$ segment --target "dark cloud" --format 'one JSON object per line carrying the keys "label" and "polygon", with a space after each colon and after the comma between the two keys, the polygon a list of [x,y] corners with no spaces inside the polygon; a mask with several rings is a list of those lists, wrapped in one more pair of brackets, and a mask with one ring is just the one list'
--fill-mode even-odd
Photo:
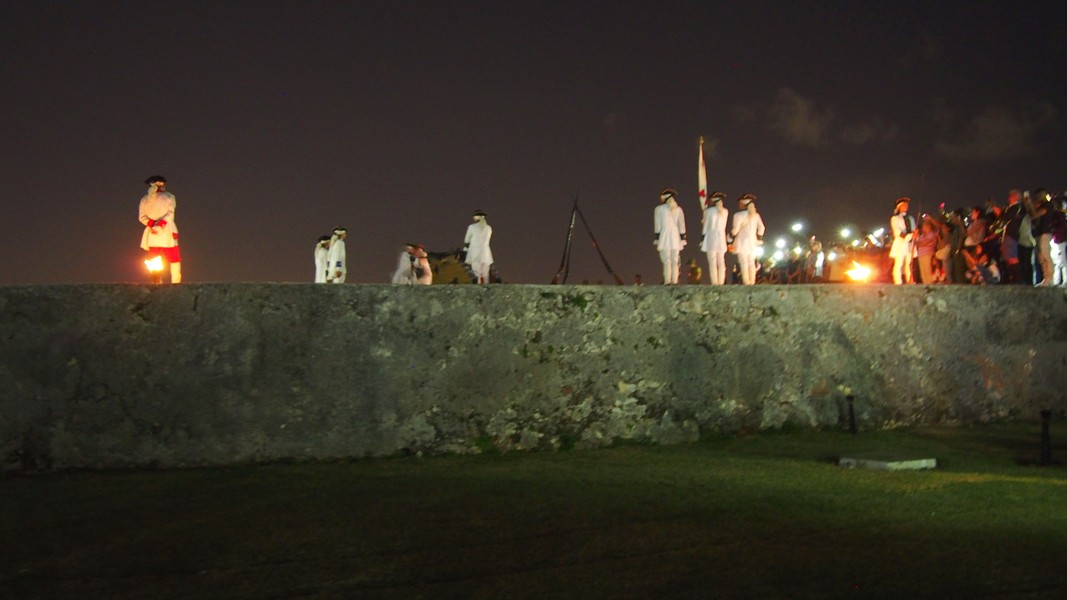
{"label": "dark cloud", "polygon": [[952,159],[985,162],[990,162],[1034,155],[1039,151],[1038,138],[1041,130],[1053,126],[1057,118],[1057,111],[1051,103],[1044,102],[1029,110],[1017,110],[1001,107],[988,107],[972,117],[959,132],[948,140],[938,140],[935,144],[935,149],[938,154]]}

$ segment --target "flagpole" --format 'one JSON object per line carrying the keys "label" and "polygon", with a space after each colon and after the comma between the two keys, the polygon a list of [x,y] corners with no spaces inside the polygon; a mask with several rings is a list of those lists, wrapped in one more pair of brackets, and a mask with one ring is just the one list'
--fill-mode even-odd
{"label": "flagpole", "polygon": [[707,197],[707,183],[705,159],[703,151],[704,141],[703,135],[699,137],[698,170],[698,187],[699,209],[701,216],[701,225],[704,221],[704,211],[706,207]]}

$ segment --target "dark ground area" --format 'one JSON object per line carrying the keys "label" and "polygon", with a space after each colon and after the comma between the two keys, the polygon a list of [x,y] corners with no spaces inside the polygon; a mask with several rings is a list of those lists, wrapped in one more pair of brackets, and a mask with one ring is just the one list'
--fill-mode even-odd
{"label": "dark ground area", "polygon": [[[777,433],[744,438],[717,438],[679,447],[625,446],[599,451],[387,459],[152,472],[92,472],[11,476],[0,483],[0,598],[876,598],[1067,598],[1067,467],[1037,467],[1039,434],[1037,426],[1010,425],[975,428],[927,428],[848,435],[837,433]],[[938,470],[919,472],[845,470],[832,464],[836,457],[860,452],[938,458]],[[1067,443],[1053,446],[1053,459],[1067,458]]]}

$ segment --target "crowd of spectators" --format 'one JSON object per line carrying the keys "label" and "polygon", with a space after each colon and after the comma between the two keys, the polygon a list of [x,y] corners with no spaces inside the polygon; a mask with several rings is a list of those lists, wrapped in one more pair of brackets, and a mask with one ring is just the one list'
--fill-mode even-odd
{"label": "crowd of spectators", "polygon": [[916,238],[916,250],[919,266],[919,276],[916,281],[926,284],[947,283],[970,284],[1009,284],[1047,286],[1067,286],[1067,196],[1055,196],[1042,188],[1031,193],[1018,190],[1010,191],[1006,207],[990,199],[980,206],[946,212],[942,209],[936,214],[922,215],[920,229]]}

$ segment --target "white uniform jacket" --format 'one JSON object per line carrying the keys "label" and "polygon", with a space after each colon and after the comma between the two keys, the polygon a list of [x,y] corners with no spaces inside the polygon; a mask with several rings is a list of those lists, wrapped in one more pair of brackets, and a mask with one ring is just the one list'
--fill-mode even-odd
{"label": "white uniform jacket", "polygon": [[714,204],[705,209],[704,216],[703,234],[704,238],[701,244],[701,250],[707,252],[725,252],[727,248],[726,237],[726,230],[728,218],[728,213],[727,209],[721,206],[716,206]]}
{"label": "white uniform jacket", "polygon": [[464,240],[464,244],[467,248],[467,252],[465,263],[471,265],[491,265],[494,261],[490,246],[490,242],[492,235],[492,227],[488,225],[484,220],[468,225]]}
{"label": "white uniform jacket", "polygon": [[329,250],[320,243],[317,243],[314,250],[315,275],[314,280],[315,283],[325,283],[327,280],[327,272],[328,256]]}
{"label": "white uniform jacket", "polygon": [[[327,277],[327,281],[333,281],[344,284],[347,272],[346,263],[346,255],[345,240],[337,238],[332,241],[328,254]],[[337,271],[341,272],[340,277],[336,276]]]}
{"label": "white uniform jacket", "polygon": [[[175,222],[176,199],[174,195],[168,192],[158,192],[154,187],[140,200],[139,211],[139,220],[145,227],[141,242],[141,248],[147,250],[152,247],[165,248],[173,247],[178,245],[178,229]],[[153,233],[152,225],[159,221],[163,221],[163,226],[157,226]]]}
{"label": "white uniform jacket", "polygon": [[684,247],[682,237],[686,232],[684,213],[673,199],[654,208],[654,232],[656,236],[656,249],[661,250],[681,251]]}
{"label": "white uniform jacket", "polygon": [[[891,230],[893,237],[893,241],[890,250],[889,256],[893,258],[900,257],[908,257],[913,255],[914,251],[913,241],[915,229],[915,221],[913,217],[899,213],[892,215],[890,220]],[[905,217],[909,220],[905,223]],[[910,225],[910,229],[906,226]]]}
{"label": "white uniform jacket", "polygon": [[734,213],[731,234],[734,239],[733,245],[735,254],[754,254],[756,249],[760,245],[759,238],[765,234],[765,227],[759,212],[750,213],[747,209]]}

